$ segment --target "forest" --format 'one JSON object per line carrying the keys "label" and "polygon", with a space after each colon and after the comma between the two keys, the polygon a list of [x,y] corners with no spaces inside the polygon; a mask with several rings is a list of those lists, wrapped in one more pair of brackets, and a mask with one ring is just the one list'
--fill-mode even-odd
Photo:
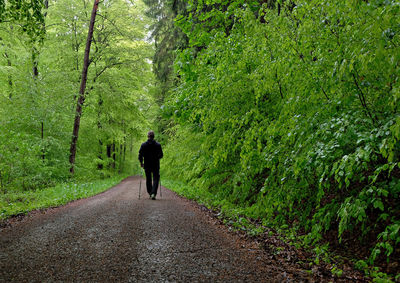
{"label": "forest", "polygon": [[[45,191],[60,184],[74,184],[138,174],[137,150],[149,129],[155,130],[157,139],[164,147],[161,177],[170,188],[221,213],[238,227],[259,222],[259,228],[268,227],[299,244],[313,250],[321,261],[334,252],[351,257],[355,267],[372,276],[400,280],[400,82],[400,3],[394,0],[305,1],[301,0],[112,0],[94,1],[98,8],[91,37],[90,32],[93,0],[0,0],[0,160],[1,212],[3,218],[16,212],[7,212],[14,194],[16,201],[32,191]],[[90,51],[86,79],[83,73],[86,51]],[[83,78],[87,87],[82,90]]]}
{"label": "forest", "polygon": [[93,1],[66,1],[6,1],[2,14],[3,19],[0,27],[1,53],[1,98],[0,178],[3,191],[11,189],[29,190],[46,187],[70,179],[70,147],[76,106],[79,101],[83,109],[79,138],[79,146],[74,166],[76,178],[94,178],[132,170],[132,158],[138,155],[131,153],[135,138],[150,124],[143,113],[153,111],[151,94],[154,88],[151,67],[152,45],[146,38],[146,26],[150,22],[144,15],[145,4],[122,1],[103,1],[99,8],[93,35],[84,101],[80,102],[80,91],[82,68]]}

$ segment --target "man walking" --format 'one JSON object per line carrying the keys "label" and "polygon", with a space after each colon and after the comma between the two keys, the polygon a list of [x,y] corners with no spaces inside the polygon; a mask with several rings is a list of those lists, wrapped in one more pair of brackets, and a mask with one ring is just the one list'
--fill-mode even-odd
{"label": "man walking", "polygon": [[144,168],[146,177],[146,183],[147,191],[152,199],[155,200],[157,192],[160,176],[159,172],[160,168],[160,160],[163,156],[162,148],[160,144],[154,140],[154,131],[149,131],[147,137],[148,135],[148,140],[141,145],[139,152],[139,160],[142,168]]}

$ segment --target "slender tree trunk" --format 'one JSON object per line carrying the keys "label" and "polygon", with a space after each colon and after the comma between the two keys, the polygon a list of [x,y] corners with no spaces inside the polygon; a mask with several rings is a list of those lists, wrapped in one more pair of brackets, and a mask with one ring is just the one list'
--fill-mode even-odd
{"label": "slender tree trunk", "polygon": [[[32,63],[33,67],[32,68],[34,80],[35,78],[36,80],[39,74],[38,67],[38,63],[37,59],[40,53],[34,44],[33,42],[32,51]],[[48,4],[49,6],[48,0],[45,0],[44,3],[45,11],[43,15],[45,19],[47,16]],[[43,30],[47,29],[44,22],[42,26]]]}
{"label": "slender tree trunk", "polygon": [[[102,129],[101,118],[101,113],[103,101],[101,95],[99,95],[98,108],[98,115],[97,126],[100,133]],[[104,169],[103,168],[103,159],[102,155],[103,151],[103,142],[101,138],[99,138],[99,151],[98,156],[99,160],[101,160],[97,165],[97,169],[100,170]]]}
{"label": "slender tree trunk", "polygon": [[106,146],[106,150],[107,158],[111,158],[111,152],[112,146],[113,145],[109,144]]}
{"label": "slender tree trunk", "polygon": [[124,172],[123,171],[125,166],[126,156],[126,137],[124,137],[124,142],[122,146],[121,144],[121,156],[120,173]]}
{"label": "slender tree trunk", "polygon": [[[40,53],[40,51],[36,48],[35,43],[33,43],[32,48],[31,59],[32,57],[32,68],[33,78],[36,85],[36,79],[37,81],[39,75],[38,64],[38,57]],[[42,145],[43,147],[44,135],[44,121],[41,121],[41,135]],[[47,14],[48,4],[48,0],[45,0],[44,3],[45,7],[44,18],[46,18]],[[42,148],[42,153],[41,157],[44,163],[45,159],[45,150],[46,149]],[[44,31],[46,29],[45,22],[42,27]]]}
{"label": "slender tree trunk", "polygon": [[282,99],[284,98],[283,95],[282,88],[280,80],[278,76],[278,72],[277,69],[275,75],[277,82],[277,83],[279,87],[279,89],[280,95]]}
{"label": "slender tree trunk", "polygon": [[[0,169],[0,186],[1,190],[3,188],[3,184],[2,173]],[[2,192],[5,193],[5,192],[6,191]]]}
{"label": "slender tree trunk", "polygon": [[79,97],[77,103],[73,130],[71,143],[70,148],[70,155],[69,160],[71,165],[70,169],[70,173],[74,175],[74,167],[76,155],[76,150],[79,131],[81,114],[82,114],[82,106],[84,102],[85,98],[85,91],[87,79],[87,75],[89,64],[90,64],[89,59],[90,48],[93,36],[94,25],[98,7],[99,0],[94,0],[93,10],[92,11],[88,34],[85,51],[81,82],[79,93]]}
{"label": "slender tree trunk", "polygon": [[354,72],[352,74],[355,86],[357,87],[358,92],[358,96],[364,111],[365,111],[372,121],[374,125],[376,123],[376,119],[375,118],[371,113],[370,109],[368,107],[366,100],[365,95],[361,88],[357,78]]}
{"label": "slender tree trunk", "polygon": [[[8,77],[8,82],[10,90],[9,96],[10,100],[12,98],[13,88],[12,76],[10,73]],[[11,60],[8,59],[8,66],[11,67]]]}
{"label": "slender tree trunk", "polygon": [[112,157],[113,161],[112,164],[112,168],[115,169],[116,167],[116,151],[115,151],[116,149],[115,142],[113,142],[112,147]]}
{"label": "slender tree trunk", "polygon": [[[33,79],[35,86],[35,91],[37,88],[37,80],[39,75],[38,64],[37,58],[39,53],[35,46],[33,46],[32,49],[31,57],[32,61],[32,67]],[[43,146],[44,134],[44,121],[41,121],[41,128],[40,132],[41,134],[42,148]],[[44,151],[44,148],[43,148],[41,150],[42,153],[41,156],[43,163],[45,159]]]}
{"label": "slender tree trunk", "polygon": [[33,78],[36,79],[37,79],[37,78],[39,74],[38,68],[38,64],[37,60],[38,54],[37,54],[38,52],[36,48],[34,46],[32,49],[32,63],[33,67],[32,65]]}
{"label": "slender tree trunk", "polygon": [[124,142],[123,155],[123,161],[125,164],[126,158],[126,149],[127,147],[126,138]]}
{"label": "slender tree trunk", "polygon": [[120,144],[119,157],[119,173],[121,173],[123,168],[123,144]]}
{"label": "slender tree trunk", "polygon": [[99,139],[99,151],[98,156],[99,160],[102,160],[98,162],[97,167],[98,170],[102,170],[103,168],[103,160],[102,153],[103,143],[101,139]]}
{"label": "slender tree trunk", "polygon": [[[10,91],[9,96],[10,100],[12,97],[12,91],[13,85],[11,71],[8,76],[8,83]],[[7,59],[7,63],[8,67],[11,67],[12,65],[11,61],[7,53],[5,51],[4,55]],[[1,37],[0,40],[2,40]]]}
{"label": "slender tree trunk", "polygon": [[[41,122],[41,137],[43,143],[44,137],[44,122]],[[42,159],[44,163],[45,157],[45,148],[42,148]]]}

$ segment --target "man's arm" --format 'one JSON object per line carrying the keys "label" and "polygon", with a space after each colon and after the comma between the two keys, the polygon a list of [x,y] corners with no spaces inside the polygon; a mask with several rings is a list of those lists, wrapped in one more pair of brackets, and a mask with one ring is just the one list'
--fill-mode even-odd
{"label": "man's arm", "polygon": [[163,153],[161,145],[159,147],[159,153],[158,157],[160,160],[163,156]]}
{"label": "man's arm", "polygon": [[139,152],[138,158],[142,168],[143,166],[143,145],[141,145]]}

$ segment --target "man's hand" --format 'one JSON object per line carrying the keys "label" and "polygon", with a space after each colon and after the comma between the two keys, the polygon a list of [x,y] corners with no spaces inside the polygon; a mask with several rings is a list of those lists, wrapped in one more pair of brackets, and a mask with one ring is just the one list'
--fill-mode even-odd
{"label": "man's hand", "polygon": [[143,163],[140,164],[141,168],[145,167],[144,166]]}

